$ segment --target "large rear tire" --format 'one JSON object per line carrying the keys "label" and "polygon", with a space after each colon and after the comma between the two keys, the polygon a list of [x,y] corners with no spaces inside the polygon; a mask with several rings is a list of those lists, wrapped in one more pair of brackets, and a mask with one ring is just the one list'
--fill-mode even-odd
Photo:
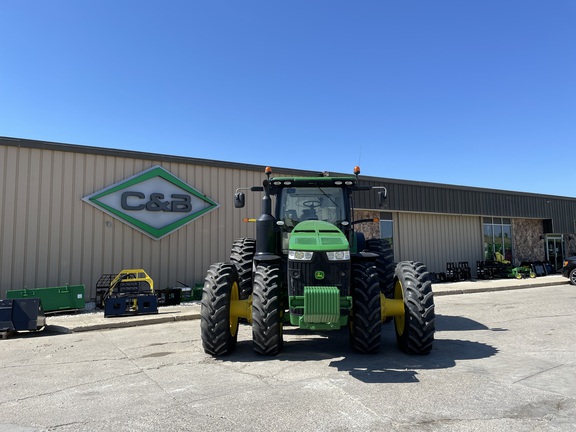
{"label": "large rear tire", "polygon": [[253,260],[256,248],[256,240],[251,238],[241,238],[234,241],[231,251],[230,257],[230,261],[236,265],[239,277],[239,291],[240,299],[247,299],[252,292],[253,278]]}
{"label": "large rear tire", "polygon": [[370,239],[366,241],[366,249],[369,251],[378,255],[378,257],[375,264],[377,269],[380,288],[381,292],[388,298],[392,299],[394,292],[394,278],[395,264],[393,258],[393,252],[387,240],[383,239]]}
{"label": "large rear tire", "polygon": [[208,270],[204,284],[201,302],[201,336],[205,352],[214,356],[220,356],[228,354],[233,351],[237,343],[238,327],[238,317],[231,316],[231,300],[239,300],[239,281],[236,266],[230,262],[213,264]]}
{"label": "large rear tire", "polygon": [[283,342],[282,337],[282,329],[283,311],[281,292],[280,267],[276,264],[261,264],[257,266],[254,279],[252,302],[252,320],[253,348],[258,354],[270,356],[276,355],[281,351]]}
{"label": "large rear tire", "polygon": [[405,261],[397,264],[395,273],[394,298],[403,299],[405,314],[394,318],[397,343],[401,350],[410,354],[427,354],[432,350],[435,330],[435,309],[433,297],[431,280],[425,265],[419,262]]}
{"label": "large rear tire", "polygon": [[372,263],[354,263],[352,267],[352,287],[351,287],[353,302],[349,325],[350,335],[350,343],[352,348],[363,353],[370,354],[379,352],[381,345],[381,313],[380,290],[377,269]]}

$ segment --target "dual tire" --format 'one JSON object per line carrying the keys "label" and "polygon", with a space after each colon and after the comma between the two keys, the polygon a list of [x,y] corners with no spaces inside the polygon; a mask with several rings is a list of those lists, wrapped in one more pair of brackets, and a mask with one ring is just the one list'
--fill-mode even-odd
{"label": "dual tire", "polygon": [[404,316],[394,318],[395,330],[398,347],[403,351],[409,354],[428,354],[431,350],[433,345],[435,329],[435,309],[433,297],[431,280],[425,265],[419,262],[405,261],[398,264],[395,271],[394,288],[394,298],[404,300]]}
{"label": "dual tire", "polygon": [[239,299],[239,278],[236,266],[231,262],[212,264],[205,278],[201,302],[201,335],[204,351],[214,356],[220,356],[228,354],[234,350],[237,341],[239,318],[231,315],[231,301]]}
{"label": "dual tire", "polygon": [[353,349],[362,353],[371,354],[379,351],[381,344],[381,316],[380,287],[377,270],[375,266],[368,262],[359,262],[352,265],[352,295],[353,307],[349,319],[350,344]]}
{"label": "dual tire", "polygon": [[[399,263],[396,267],[394,273],[392,297],[404,302],[404,315],[394,317],[394,325],[397,343],[400,350],[409,354],[423,355],[429,353],[433,346],[435,327],[435,314],[431,280],[425,265],[419,262],[405,261]],[[379,352],[380,348],[381,328],[381,289],[377,267],[368,263],[358,263],[353,265],[353,284],[352,288],[353,308],[351,313],[349,326],[350,332],[350,343],[353,349],[362,353],[371,354]]]}
{"label": "dual tire", "polygon": [[269,356],[278,354],[281,351],[283,343],[283,318],[284,310],[281,291],[281,277],[280,266],[277,264],[261,264],[256,267],[254,279],[252,302],[252,324],[253,350],[259,354]]}
{"label": "dual tire", "polygon": [[[209,268],[204,283],[201,304],[201,335],[204,352],[214,356],[223,356],[231,353],[236,348],[239,322],[239,317],[232,315],[231,302],[240,299],[240,279],[235,262],[215,263]],[[283,309],[282,305],[280,273],[279,265],[271,264],[257,265],[254,277],[254,283],[252,295],[252,321],[253,347],[256,352],[263,355],[276,355],[281,351],[283,343],[282,332]]]}

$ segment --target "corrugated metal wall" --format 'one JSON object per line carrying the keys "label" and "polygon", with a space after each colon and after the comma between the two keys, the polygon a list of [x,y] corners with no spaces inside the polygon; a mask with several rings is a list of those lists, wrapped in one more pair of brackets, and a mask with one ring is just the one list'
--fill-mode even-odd
{"label": "corrugated metal wall", "polygon": [[[6,290],[72,284],[85,284],[88,298],[95,297],[95,284],[102,273],[114,273],[124,268],[143,268],[150,274],[158,288],[177,285],[177,280],[189,284],[201,282],[209,265],[214,262],[226,260],[232,243],[237,237],[254,236],[254,224],[241,222],[243,217],[257,217],[260,212],[260,194],[247,192],[247,206],[243,209],[234,209],[233,196],[236,187],[262,185],[263,171],[230,168],[78,152],[0,145],[0,239],[0,296],[5,296]],[[160,165],[222,206],[160,240],[154,240],[81,200],[85,196],[140,172],[154,165]]]}
{"label": "corrugated metal wall", "polygon": [[429,271],[437,273],[446,271],[446,262],[468,261],[474,275],[475,273],[476,261],[481,260],[483,251],[482,236],[482,222],[480,217],[457,216],[405,213],[394,213],[394,233],[395,261],[413,260],[425,263]]}
{"label": "corrugated metal wall", "polygon": [[[388,190],[388,199],[385,207],[381,211],[399,211],[421,213],[439,213],[463,215],[473,215],[550,220],[550,228],[548,232],[561,233],[574,233],[576,217],[576,199],[572,198],[507,191],[494,190],[457,186],[453,186],[388,179],[381,179],[367,178],[365,183],[374,186],[385,186]],[[365,192],[358,195],[356,201],[358,208],[378,208],[376,194]]]}
{"label": "corrugated metal wall", "polygon": [[[178,281],[190,284],[201,282],[209,264],[227,259],[232,242],[239,237],[254,236],[256,226],[240,222],[245,217],[258,217],[260,210],[261,194],[247,192],[247,207],[240,210],[233,208],[232,197],[236,188],[261,185],[264,167],[162,155],[0,137],[0,297],[9,289],[85,283],[90,299],[95,295],[95,284],[102,273],[116,273],[123,268],[140,267],[148,271],[159,288],[176,285]],[[443,272],[447,262],[468,260],[472,268],[482,255],[481,216],[495,216],[542,219],[547,232],[573,233],[576,216],[576,199],[376,178],[363,178],[363,184],[388,187],[389,197],[385,208],[379,208],[374,191],[360,193],[355,202],[358,209],[395,212],[395,243],[397,260],[418,260],[426,263],[431,271]],[[81,200],[84,197],[154,166],[161,166],[222,206],[160,240],[154,240]],[[276,169],[276,175],[315,175],[309,171]]]}

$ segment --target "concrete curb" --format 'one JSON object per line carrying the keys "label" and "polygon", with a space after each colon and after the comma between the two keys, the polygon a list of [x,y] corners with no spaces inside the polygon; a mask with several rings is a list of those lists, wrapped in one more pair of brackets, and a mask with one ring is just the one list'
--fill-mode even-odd
{"label": "concrete curb", "polygon": [[51,332],[62,333],[96,331],[149,325],[181,321],[197,320],[200,319],[200,303],[178,307],[161,308],[158,314],[131,315],[105,318],[102,312],[93,312],[81,313],[74,315],[55,315],[47,317],[47,327]]}
{"label": "concrete curb", "polygon": [[434,291],[434,296],[456,295],[489,292],[501,291],[516,290],[533,288],[537,288],[549,286],[553,286],[563,284],[556,282],[548,282],[550,283],[528,284],[512,286],[483,287],[477,288],[457,289],[445,289],[438,291]]}
{"label": "concrete curb", "polygon": [[131,319],[115,322],[114,321],[115,318],[108,318],[111,322],[82,325],[80,325],[65,327],[71,332],[79,332],[103,330],[133,327],[181,321],[195,320],[200,319],[200,313],[193,313],[191,314],[175,315],[166,317],[156,316],[152,318],[148,316],[144,319],[138,316],[128,317]]}

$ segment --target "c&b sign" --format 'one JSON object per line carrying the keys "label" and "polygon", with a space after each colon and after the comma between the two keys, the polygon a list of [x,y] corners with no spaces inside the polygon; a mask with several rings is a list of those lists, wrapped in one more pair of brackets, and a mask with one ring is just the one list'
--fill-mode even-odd
{"label": "c&b sign", "polygon": [[83,198],[84,201],[98,208],[149,236],[155,239],[159,239],[182,227],[186,224],[220,206],[183,181],[159,166],[155,166],[136,175]]}

